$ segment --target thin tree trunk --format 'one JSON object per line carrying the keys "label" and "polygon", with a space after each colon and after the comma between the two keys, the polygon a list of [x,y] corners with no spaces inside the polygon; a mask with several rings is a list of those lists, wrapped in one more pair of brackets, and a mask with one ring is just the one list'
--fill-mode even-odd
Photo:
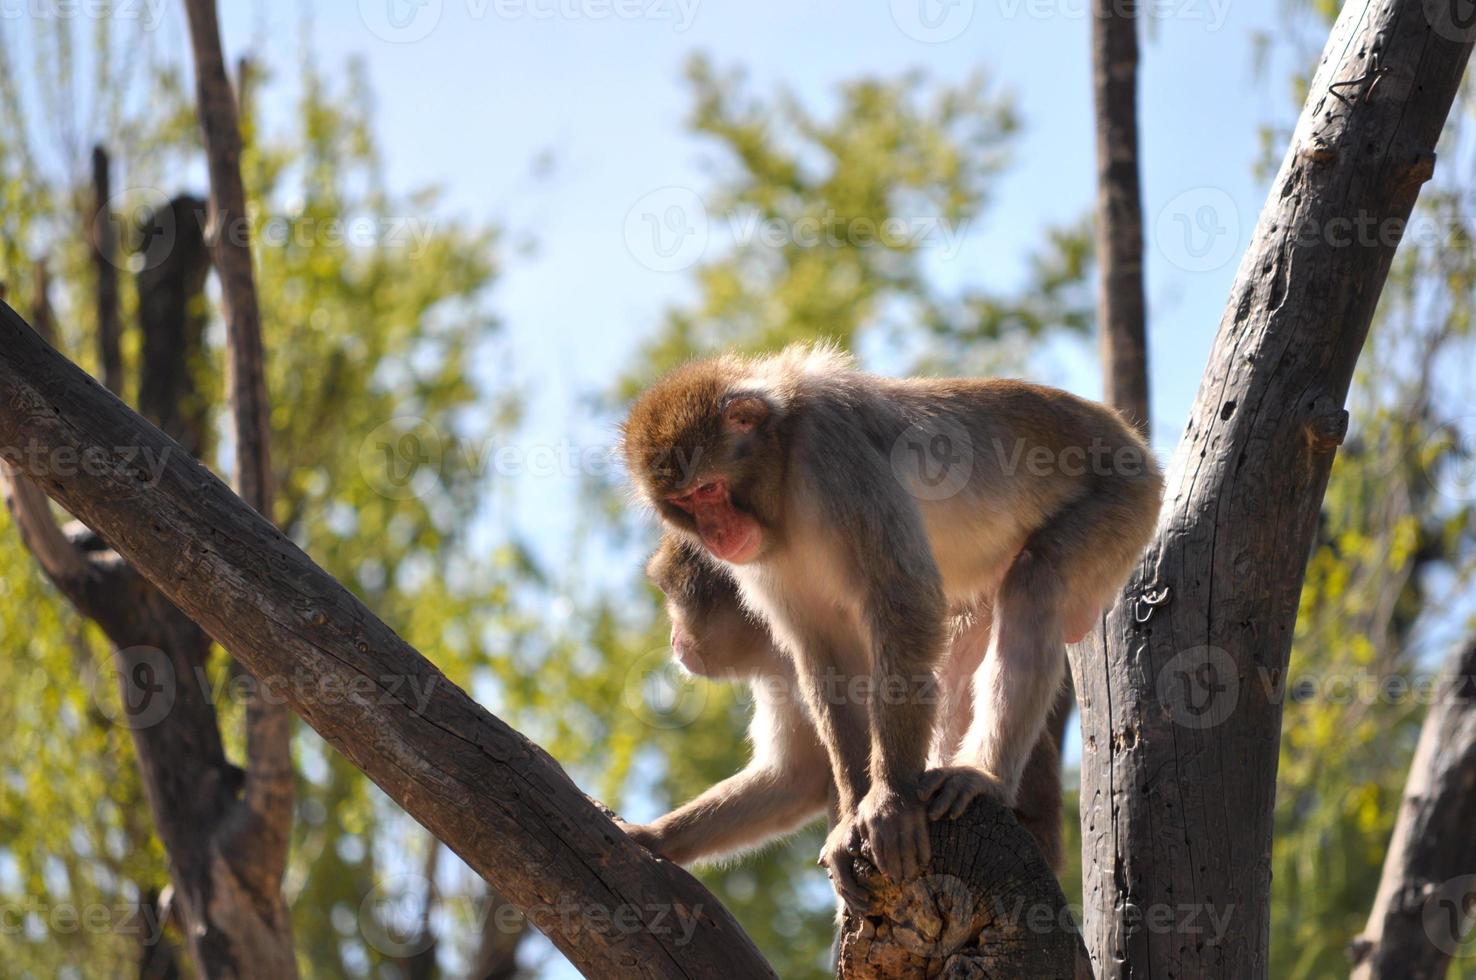
{"label": "thin tree trunk", "polygon": [[1105,401],[1116,408],[1146,436],[1150,423],[1143,262],[1143,235],[1137,115],[1137,77],[1138,73],[1137,0],[1093,0],[1091,24],[1097,172],[1095,247],[1098,275],[1097,312]]}
{"label": "thin tree trunk", "polygon": [[1444,670],[1437,699],[1425,719],[1368,924],[1351,948],[1355,964],[1353,980],[1437,980],[1445,976],[1471,926],[1476,906],[1476,746],[1476,641],[1474,637],[1452,652]]}
{"label": "thin tree trunk", "polygon": [[[273,679],[290,705],[330,743],[511,901],[588,977],[697,977],[754,978],[774,975],[750,940],[711,894],[681,868],[651,857],[620,831],[606,812],[587,799],[547,754],[480,707],[198,462],[45,344],[7,305],[0,309],[0,453],[92,529],[258,677]],[[95,460],[102,465],[83,467],[51,465],[62,458]]]}
{"label": "thin tree trunk", "polygon": [[1345,395],[1401,230],[1433,165],[1435,146],[1470,54],[1470,41],[1448,25],[1431,27],[1421,0],[1349,0],[1334,27],[1297,128],[1237,278],[1170,477],[1158,536],[1099,632],[1072,652],[1083,718],[1082,803],[1087,942],[1098,977],[1258,978],[1267,976],[1272,818],[1281,715],[1280,686],[1287,664],[1304,570],[1333,456],[1346,428]]}
{"label": "thin tree trunk", "polygon": [[[226,72],[214,0],[185,0],[195,68],[198,114],[206,152],[210,185],[210,246],[221,289],[228,353],[227,385],[235,447],[235,486],[241,498],[269,521],[274,519],[274,491],[270,458],[270,421],[259,305],[253,277],[250,230],[240,166],[242,147],[237,104]],[[278,941],[291,950],[290,919],[280,896],[290,841],[293,810],[293,773],[291,757],[292,716],[285,702],[263,683],[249,685],[246,709],[246,767],[243,806],[222,845],[239,856],[238,863],[261,893],[280,905]]]}
{"label": "thin tree trunk", "polygon": [[90,239],[95,280],[98,339],[103,382],[111,391],[123,398],[123,368],[121,349],[121,326],[117,279],[117,254],[116,235],[111,212],[111,189],[108,154],[102,146],[95,146],[92,152],[93,212]]}

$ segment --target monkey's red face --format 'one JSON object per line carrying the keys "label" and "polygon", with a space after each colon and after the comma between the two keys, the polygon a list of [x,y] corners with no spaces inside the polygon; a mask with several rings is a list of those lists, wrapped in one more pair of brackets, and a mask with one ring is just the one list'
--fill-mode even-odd
{"label": "monkey's red face", "polygon": [[737,508],[732,502],[728,483],[724,478],[702,483],[685,492],[667,496],[669,503],[692,516],[703,544],[716,558],[735,564],[744,564],[757,557],[763,545],[762,529],[754,517]]}

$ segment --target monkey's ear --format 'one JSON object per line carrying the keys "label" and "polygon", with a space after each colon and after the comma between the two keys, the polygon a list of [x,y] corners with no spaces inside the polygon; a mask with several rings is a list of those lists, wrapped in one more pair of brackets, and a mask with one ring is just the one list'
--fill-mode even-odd
{"label": "monkey's ear", "polygon": [[766,421],[770,414],[770,407],[760,396],[752,394],[740,394],[731,397],[724,406],[722,416],[724,428],[727,432],[745,434],[752,432]]}

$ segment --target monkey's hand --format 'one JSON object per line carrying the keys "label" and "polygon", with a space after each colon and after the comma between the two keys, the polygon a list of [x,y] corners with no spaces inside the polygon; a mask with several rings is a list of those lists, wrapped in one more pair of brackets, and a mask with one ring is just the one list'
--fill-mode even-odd
{"label": "monkey's hand", "polygon": [[656,856],[661,857],[667,857],[663,849],[665,844],[663,836],[653,825],[636,825],[627,823],[617,818],[616,823],[627,836]]}
{"label": "monkey's hand", "polygon": [[858,806],[856,820],[864,837],[869,842],[877,867],[895,882],[899,883],[914,876],[931,858],[927,811],[910,786],[905,790],[878,781],[874,784]]}
{"label": "monkey's hand", "polygon": [[861,838],[859,825],[852,819],[842,819],[830,832],[823,847],[818,864],[825,868],[837,893],[852,912],[859,914],[864,913],[869,904],[869,894],[856,877],[852,859],[859,854]]}
{"label": "monkey's hand", "polygon": [[928,805],[928,815],[931,820],[958,819],[975,799],[982,796],[1006,806],[1010,805],[1003,785],[999,780],[980,769],[967,766],[957,766],[930,770],[924,773],[919,783],[919,798]]}

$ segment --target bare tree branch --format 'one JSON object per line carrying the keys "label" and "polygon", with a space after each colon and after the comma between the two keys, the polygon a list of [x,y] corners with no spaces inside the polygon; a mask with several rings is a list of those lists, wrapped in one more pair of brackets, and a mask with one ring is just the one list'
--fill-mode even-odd
{"label": "bare tree branch", "polygon": [[[250,233],[240,163],[242,148],[236,101],[226,72],[214,0],[185,0],[195,66],[198,111],[209,165],[212,251],[221,286],[228,341],[228,387],[235,442],[235,481],[239,496],[268,520],[273,520],[274,493],[270,460],[270,425],[259,308],[252,268]],[[263,888],[280,889],[290,842],[293,790],[291,754],[291,715],[286,706],[257,684],[247,706],[246,822],[241,825],[241,853],[255,864]]]}
{"label": "bare tree branch", "polygon": [[[1344,401],[1395,247],[1422,185],[1432,174],[1435,147],[1470,54],[1471,32],[1426,18],[1451,12],[1449,6],[1412,0],[1349,0],[1333,28],[1294,136],[1239,270],[1169,481],[1158,535],[1100,632],[1072,651],[1083,720],[1082,810],[1087,944],[1101,979],[1147,976],[1260,978],[1267,974],[1271,836],[1281,709],[1278,685],[1286,670],[1304,571],[1334,453],[1347,425]],[[1370,228],[1377,234],[1345,235],[1347,228]]]}
{"label": "bare tree branch", "polygon": [[1091,17],[1093,78],[1096,130],[1097,189],[1095,234],[1098,275],[1097,309],[1105,401],[1116,408],[1146,436],[1150,425],[1145,306],[1143,276],[1143,236],[1137,115],[1137,75],[1138,71],[1137,0],[1093,0]]}
{"label": "bare tree branch", "polygon": [[90,238],[96,290],[96,309],[98,320],[98,342],[104,384],[122,398],[123,370],[121,351],[121,329],[117,277],[117,244],[111,209],[111,198],[109,157],[104,147],[97,145],[92,151],[93,209]]}
{"label": "bare tree branch", "polygon": [[[475,703],[282,534],[174,443],[51,349],[7,306],[0,307],[0,452],[27,463],[13,447],[35,444],[45,452],[92,453],[101,465],[60,472],[46,487],[56,500],[105,537],[129,563],[243,662],[256,678],[270,684],[327,740],[513,903],[588,977],[772,977],[772,971],[726,910],[695,879],[675,865],[653,859],[624,835],[605,812],[588,800],[547,754]],[[139,460],[161,462],[155,479]]]}
{"label": "bare tree branch", "polygon": [[1438,980],[1446,976],[1452,960],[1469,932],[1476,907],[1476,731],[1476,637],[1452,651],[1443,671],[1437,699],[1424,722],[1368,924],[1351,949],[1355,962],[1352,980]]}

